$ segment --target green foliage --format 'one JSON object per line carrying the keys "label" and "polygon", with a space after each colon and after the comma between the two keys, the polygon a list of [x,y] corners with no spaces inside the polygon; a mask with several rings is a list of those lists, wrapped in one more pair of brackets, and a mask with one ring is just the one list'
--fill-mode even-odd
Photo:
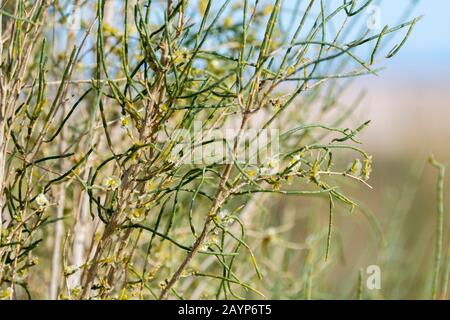
{"label": "green foliage", "polygon": [[[368,187],[373,158],[359,146],[358,134],[370,124],[368,120],[356,126],[348,122],[356,106],[342,106],[339,99],[351,79],[380,71],[371,67],[384,50],[385,40],[403,30],[405,34],[399,44],[384,54],[391,59],[405,43],[418,19],[377,31],[366,28],[364,10],[371,0],[357,8],[357,1],[345,1],[335,6],[325,1],[183,1],[123,1],[119,8],[111,1],[77,1],[82,19],[74,28],[74,15],[63,2],[17,0],[2,7],[1,84],[1,166],[5,173],[0,176],[1,190],[0,289],[6,298],[43,297],[69,299],[218,298],[312,298],[315,274],[327,268],[339,255],[339,240],[334,232],[334,211],[344,209],[354,213],[359,204],[341,188],[346,180]],[[272,219],[262,207],[280,195],[329,202],[329,220],[324,232],[308,235],[304,246],[290,241],[285,226],[271,227]],[[200,135],[189,135],[188,145],[203,146],[222,141],[207,134],[214,129],[238,128],[238,134],[227,147],[233,161],[184,163],[185,154],[175,152],[180,144],[180,131],[193,132],[198,121],[202,128]],[[256,162],[238,160],[246,129],[279,129],[279,153],[269,158],[259,153]],[[307,251],[304,258],[292,261],[300,271],[292,276],[283,271],[297,253]],[[39,288],[30,272],[44,279],[45,289]],[[280,261],[269,261],[274,249],[281,255]],[[361,24],[361,32],[354,31]]]}

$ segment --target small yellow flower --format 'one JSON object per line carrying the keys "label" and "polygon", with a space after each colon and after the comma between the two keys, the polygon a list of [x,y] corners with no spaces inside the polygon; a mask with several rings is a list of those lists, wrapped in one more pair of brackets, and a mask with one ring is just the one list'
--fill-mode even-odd
{"label": "small yellow flower", "polygon": [[311,170],[309,176],[310,180],[314,182],[319,183],[320,179],[320,175],[319,172],[320,168],[320,164],[318,160],[316,160],[313,164],[311,168]]}
{"label": "small yellow flower", "polygon": [[355,159],[353,163],[349,169],[349,173],[355,176],[360,176],[361,174],[362,169],[362,165],[359,159]]}
{"label": "small yellow flower", "polygon": [[278,159],[271,158],[267,163],[267,167],[272,169],[277,167],[279,163],[277,160]]}
{"label": "small yellow flower", "polygon": [[372,170],[372,157],[367,157],[369,158],[365,159],[363,163],[362,174],[364,180],[369,180]]}
{"label": "small yellow flower", "polygon": [[139,223],[143,221],[145,217],[145,213],[143,209],[141,208],[136,208],[132,210],[131,210],[128,216],[132,223]]}
{"label": "small yellow flower", "polygon": [[165,104],[161,104],[159,108],[160,112],[163,112],[164,113],[168,111],[168,106]]}
{"label": "small yellow flower", "polygon": [[118,35],[119,33],[119,31],[117,29],[112,26],[108,24],[104,24],[103,26],[104,32],[110,33],[112,35]]}
{"label": "small yellow flower", "polygon": [[278,172],[279,166],[280,164],[278,159],[274,158],[269,158],[265,163],[262,169],[261,170],[263,175],[269,176],[274,175]]}
{"label": "small yellow flower", "polygon": [[38,195],[35,200],[39,207],[42,208],[43,208],[49,205],[49,202],[45,194],[42,193]]}
{"label": "small yellow flower", "polygon": [[125,289],[126,288],[123,288],[118,298],[118,300],[129,300],[129,297]]}
{"label": "small yellow flower", "polygon": [[287,68],[287,75],[290,76],[293,74],[294,74],[294,73],[296,70],[297,69],[296,66],[291,66]]}
{"label": "small yellow flower", "polygon": [[13,294],[13,289],[10,287],[9,287],[1,291],[0,292],[0,300],[7,300],[11,298]]}
{"label": "small yellow flower", "polygon": [[120,186],[121,182],[119,178],[115,176],[110,176],[104,179],[102,184],[105,189],[110,190],[115,190]]}
{"label": "small yellow flower", "polygon": [[224,70],[221,70],[221,62],[217,59],[212,59],[208,61],[208,66],[207,68],[213,72],[220,72]]}
{"label": "small yellow flower", "polygon": [[191,54],[189,50],[186,48],[182,47],[175,51],[173,61],[175,65],[179,65],[179,64],[188,62],[191,56]]}
{"label": "small yellow flower", "polygon": [[227,28],[228,28],[232,25],[233,21],[231,17],[229,16],[225,18],[224,21],[224,27]]}
{"label": "small yellow flower", "polygon": [[124,130],[125,129],[129,128],[131,120],[129,115],[124,115],[126,116],[121,116],[120,120],[121,122],[121,126]]}
{"label": "small yellow flower", "polygon": [[266,16],[270,15],[272,12],[274,8],[274,6],[272,5],[267,5],[263,8],[262,13],[265,17]]}
{"label": "small yellow flower", "polygon": [[272,188],[273,190],[278,191],[281,189],[281,185],[279,181],[277,181],[273,183]]}
{"label": "small yellow flower", "polygon": [[34,257],[30,260],[30,264],[33,266],[37,265],[41,262],[40,261],[38,257]]}
{"label": "small yellow flower", "polygon": [[258,168],[254,167],[250,167],[245,170],[245,173],[249,176],[247,177],[254,178],[258,175]]}
{"label": "small yellow flower", "polygon": [[276,111],[280,110],[281,106],[282,106],[281,102],[279,98],[275,98],[270,100],[271,105],[273,106]]}
{"label": "small yellow flower", "polygon": [[148,180],[145,185],[145,191],[147,192],[151,192],[158,187],[158,185],[157,181],[153,180]]}
{"label": "small yellow flower", "polygon": [[70,290],[70,294],[72,299],[79,297],[80,293],[81,295],[81,291],[82,291],[80,286],[77,286],[75,287]]}
{"label": "small yellow flower", "polygon": [[207,243],[208,247],[210,247],[214,245],[216,245],[220,242],[219,241],[217,234],[212,234],[208,240],[207,239]]}
{"label": "small yellow flower", "polygon": [[75,273],[78,269],[76,266],[72,265],[68,266],[67,265],[64,269],[64,274],[66,277],[71,275]]}
{"label": "small yellow flower", "polygon": [[101,240],[102,236],[103,235],[99,232],[97,232],[96,234],[95,232],[94,238],[96,242],[99,242]]}

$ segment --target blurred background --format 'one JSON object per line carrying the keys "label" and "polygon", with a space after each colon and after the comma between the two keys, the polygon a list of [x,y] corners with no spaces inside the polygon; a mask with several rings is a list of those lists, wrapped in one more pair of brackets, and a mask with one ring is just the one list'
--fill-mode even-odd
{"label": "blurred background", "polygon": [[[373,191],[365,192],[364,197],[379,218],[384,229],[392,234],[391,240],[386,243],[392,253],[385,263],[394,265],[395,275],[384,274],[386,278],[399,277],[386,294],[396,295],[396,291],[402,291],[406,298],[428,298],[430,278],[422,276],[430,273],[434,255],[434,239],[436,224],[436,188],[437,170],[427,163],[428,154],[433,153],[440,162],[450,163],[450,21],[447,16],[450,11],[450,2],[443,0],[420,1],[411,14],[415,16],[424,15],[405,47],[398,56],[386,64],[387,69],[381,73],[381,77],[366,78],[359,85],[368,88],[367,96],[362,105],[362,114],[368,113],[373,122],[362,138],[368,151],[374,155]],[[381,6],[382,25],[397,19],[394,12],[401,10],[407,0],[384,2]],[[447,209],[449,203],[450,189],[445,190]],[[444,258],[448,242],[444,241]],[[449,223],[447,218],[444,230],[448,230]],[[374,263],[380,257],[372,257]],[[448,176],[445,181],[447,186],[449,181]],[[424,291],[424,295],[417,294]]]}
{"label": "blurred background", "polygon": [[[362,201],[378,220],[383,239],[378,242],[379,236],[368,226],[368,222],[357,215],[350,219],[345,211],[337,216],[336,228],[342,238],[345,260],[337,266],[336,273],[328,274],[324,291],[334,291],[337,297],[355,297],[356,287],[348,282],[356,283],[358,271],[372,264],[380,265],[382,273],[382,290],[365,293],[370,297],[395,299],[404,298],[424,299],[430,297],[436,226],[436,190],[437,170],[427,163],[428,156],[432,153],[441,162],[450,164],[450,41],[450,2],[445,0],[416,1],[416,6],[406,13],[410,17],[424,15],[406,44],[396,57],[380,63],[387,68],[376,76],[359,77],[346,93],[344,100],[350,104],[361,90],[367,90],[356,117],[360,121],[371,119],[371,123],[361,136],[365,149],[374,157],[374,170],[371,180],[372,190],[359,186],[350,187],[353,196]],[[395,25],[404,11],[413,1],[407,0],[383,1],[379,4],[381,25]],[[449,209],[450,189],[450,174],[445,180],[445,205]],[[443,238],[448,240],[449,214],[447,209]],[[449,241],[445,240],[443,246],[445,259]],[[322,226],[327,220],[325,205]]]}

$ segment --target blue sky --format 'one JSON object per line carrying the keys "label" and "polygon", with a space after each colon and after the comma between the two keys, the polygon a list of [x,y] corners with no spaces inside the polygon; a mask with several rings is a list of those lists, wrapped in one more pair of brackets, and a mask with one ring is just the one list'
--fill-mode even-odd
{"label": "blue sky", "polygon": [[[423,18],[417,23],[413,32],[407,42],[396,56],[389,60],[381,61],[381,65],[387,67],[384,73],[397,74],[408,77],[409,76],[420,77],[424,74],[441,75],[444,77],[450,77],[450,0],[375,0],[371,3],[380,9],[380,28],[379,32],[384,25],[395,26],[403,22],[411,20],[414,17],[423,16]],[[386,51],[395,44],[400,42],[407,29],[406,27],[403,31],[395,34],[396,39],[391,39],[391,43],[387,43]],[[328,6],[329,11],[341,5],[343,0],[327,0],[323,2]],[[357,8],[367,1],[365,0],[357,0]],[[284,0],[283,3],[287,7],[293,3],[288,0]],[[303,1],[302,7],[306,5],[309,1]],[[408,16],[404,15],[411,9]],[[366,8],[366,14],[370,13]],[[415,7],[410,5],[415,3]],[[370,50],[368,46],[366,50]]]}
{"label": "blue sky", "polygon": [[[413,12],[413,16],[425,15],[417,26],[413,35],[408,44],[404,49],[403,55],[416,56],[424,54],[430,57],[445,57],[450,60],[450,0],[421,0]],[[411,3],[411,0],[391,0],[389,1],[384,1],[381,6],[381,19],[389,23],[396,19],[407,3]]]}
{"label": "blue sky", "polygon": [[[388,63],[389,68],[400,69],[409,69],[412,73],[423,72],[441,72],[450,70],[450,0],[421,0],[412,13],[413,16],[424,15],[423,19],[418,23],[408,42],[397,56],[392,61]],[[382,24],[393,24],[398,20],[398,16],[412,0],[384,0],[381,5],[381,14]]]}

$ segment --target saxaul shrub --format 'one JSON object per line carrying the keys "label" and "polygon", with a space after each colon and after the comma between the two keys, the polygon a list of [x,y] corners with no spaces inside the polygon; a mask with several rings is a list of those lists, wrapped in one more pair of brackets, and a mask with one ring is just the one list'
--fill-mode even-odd
{"label": "saxaul shrub", "polygon": [[[309,253],[303,263],[305,272],[293,286],[296,297],[311,297],[311,268],[318,260],[327,261],[333,254],[333,214],[335,206],[344,206],[353,213],[358,204],[339,187],[343,178],[368,188],[373,158],[359,146],[358,134],[370,123],[346,124],[355,106],[343,106],[338,99],[350,79],[379,72],[373,66],[380,57],[392,58],[404,44],[418,19],[376,30],[368,28],[366,11],[372,1],[225,1],[54,1],[2,0],[1,5],[1,111],[0,170],[1,199],[0,288],[5,298],[45,297],[66,299],[229,298],[273,297],[269,288],[270,275],[282,272],[281,266],[264,261],[271,244],[283,242],[281,229],[267,228],[266,218],[259,205],[277,196],[315,197],[329,202],[329,220],[324,236],[311,237],[305,242]],[[390,50],[384,44],[398,33],[402,39]],[[288,244],[289,250],[302,250],[301,246]],[[334,159],[354,159],[347,165]],[[226,129],[233,129],[234,134],[224,134]]]}

